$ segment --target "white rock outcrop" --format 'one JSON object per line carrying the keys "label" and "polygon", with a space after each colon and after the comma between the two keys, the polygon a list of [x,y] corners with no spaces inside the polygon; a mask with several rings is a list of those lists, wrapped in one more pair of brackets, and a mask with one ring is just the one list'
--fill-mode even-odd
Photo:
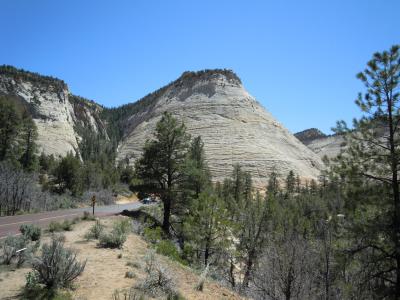
{"label": "white rock outcrop", "polygon": [[74,113],[73,108],[68,98],[69,94],[67,86],[61,87],[53,85],[43,85],[19,79],[19,80],[8,76],[0,75],[0,94],[12,95],[27,103],[34,110],[33,117],[38,129],[38,141],[39,151],[44,153],[64,156],[71,150],[74,154],[78,148],[76,136],[74,129]]}
{"label": "white rock outcrop", "polygon": [[129,120],[130,126],[118,148],[118,158],[132,157],[136,159],[140,155],[146,139],[151,139],[156,125],[164,111],[168,111],[186,124],[189,133],[193,136],[201,136],[205,145],[205,150],[211,172],[215,181],[221,181],[231,175],[234,164],[238,163],[246,170],[251,172],[255,186],[262,188],[266,186],[269,174],[274,170],[285,177],[291,169],[305,179],[316,179],[324,165],[319,157],[304,145],[296,138],[268,112],[245,90],[240,81],[217,72],[205,75],[193,75],[194,79],[186,80],[184,76],[168,86],[159,94],[153,105],[131,116]]}

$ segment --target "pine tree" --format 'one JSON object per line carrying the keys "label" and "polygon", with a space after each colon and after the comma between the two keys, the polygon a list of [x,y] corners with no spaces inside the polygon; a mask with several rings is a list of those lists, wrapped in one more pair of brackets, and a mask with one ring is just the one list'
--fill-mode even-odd
{"label": "pine tree", "polygon": [[20,162],[22,166],[25,170],[32,171],[36,169],[38,161],[37,154],[37,149],[36,142],[38,135],[36,126],[30,115],[24,113],[22,121],[21,134],[20,132],[21,140],[20,144],[21,146],[22,154],[20,158]]}
{"label": "pine tree", "polygon": [[15,147],[20,129],[21,125],[21,117],[19,113],[15,104],[8,99],[4,97],[0,97],[0,161],[4,160],[8,158],[15,158],[15,154],[19,152]]}
{"label": "pine tree", "polygon": [[155,138],[146,142],[142,156],[136,161],[136,171],[138,178],[144,183],[140,186],[136,186],[137,189],[152,191],[156,191],[160,194],[164,209],[163,222],[163,229],[168,235],[170,228],[170,219],[174,196],[176,189],[185,177],[183,170],[188,150],[190,137],[186,132],[186,128],[183,123],[179,124],[177,120],[169,113],[165,112],[156,127]]}
{"label": "pine tree", "polygon": [[288,194],[292,194],[295,190],[296,179],[295,176],[294,172],[291,170],[287,176],[286,179],[286,190]]}
{"label": "pine tree", "polygon": [[185,221],[184,230],[187,237],[191,242],[193,244],[196,251],[200,251],[204,260],[204,265],[207,265],[214,254],[220,251],[224,248],[228,247],[229,242],[228,235],[228,229],[230,226],[227,209],[224,202],[216,195],[209,191],[201,193],[197,199],[195,199],[191,207],[189,216]]}
{"label": "pine tree", "polygon": [[374,54],[373,58],[368,62],[366,69],[356,76],[365,84],[366,92],[363,96],[360,92],[356,104],[364,114],[360,119],[354,121],[352,130],[348,129],[344,122],[339,122],[336,131],[345,134],[348,147],[336,161],[335,171],[347,182],[347,205],[353,226],[349,236],[355,240],[354,245],[350,250],[354,257],[362,258],[364,280],[372,287],[378,297],[400,298],[400,205],[399,182],[398,174],[400,165],[400,141],[399,137],[400,117],[399,108],[400,96],[399,92],[400,64],[400,55],[399,46],[393,46],[390,50]]}

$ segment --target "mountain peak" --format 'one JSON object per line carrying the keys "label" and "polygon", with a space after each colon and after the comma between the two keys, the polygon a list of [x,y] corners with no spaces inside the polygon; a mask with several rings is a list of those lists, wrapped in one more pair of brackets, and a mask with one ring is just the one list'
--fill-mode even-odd
{"label": "mountain peak", "polygon": [[33,83],[47,86],[51,85],[61,89],[66,89],[67,85],[64,81],[54,77],[50,76],[45,76],[38,73],[27,71],[23,69],[19,69],[13,66],[7,65],[0,65],[0,75],[11,77],[16,80],[28,81]]}
{"label": "mountain peak", "polygon": [[187,71],[183,72],[181,76],[179,77],[177,81],[183,81],[187,82],[188,81],[193,82],[191,81],[206,80],[212,80],[222,75],[226,78],[226,80],[234,84],[241,85],[242,83],[240,79],[237,75],[236,73],[229,69],[204,69],[206,70],[194,71]]}
{"label": "mountain peak", "polygon": [[327,135],[323,133],[323,132],[316,128],[310,128],[296,133],[293,135],[303,143],[306,144],[312,142],[313,140],[326,137]]}

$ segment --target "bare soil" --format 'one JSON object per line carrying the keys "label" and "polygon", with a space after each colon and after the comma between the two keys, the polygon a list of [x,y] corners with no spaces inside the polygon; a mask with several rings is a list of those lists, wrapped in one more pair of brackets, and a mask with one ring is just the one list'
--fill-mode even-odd
{"label": "bare soil", "polygon": [[[139,236],[134,234],[130,234],[122,249],[106,249],[97,247],[97,241],[87,241],[83,236],[93,224],[93,221],[84,221],[75,225],[73,231],[65,233],[67,247],[75,249],[78,253],[78,259],[83,260],[88,259],[84,273],[75,281],[75,290],[72,291],[73,298],[81,300],[88,299],[112,299],[112,295],[115,290],[121,290],[128,289],[135,285],[144,275],[142,268],[144,257],[149,249],[147,243]],[[179,291],[186,299],[242,299],[229,290],[212,281],[207,281],[202,292],[193,289],[200,277],[191,269],[162,256],[158,256],[161,262],[168,267],[176,280]],[[0,271],[0,299],[18,299],[18,296],[25,284],[25,276],[30,270],[30,268],[23,268],[12,270],[1,266]],[[102,223],[109,227],[115,219],[120,218],[115,216],[101,219]],[[125,277],[126,271],[131,271],[135,274],[135,278],[130,279]],[[49,235],[43,237],[43,242],[49,241]],[[135,265],[137,267],[127,266],[128,262]],[[122,257],[118,258],[120,254]]]}

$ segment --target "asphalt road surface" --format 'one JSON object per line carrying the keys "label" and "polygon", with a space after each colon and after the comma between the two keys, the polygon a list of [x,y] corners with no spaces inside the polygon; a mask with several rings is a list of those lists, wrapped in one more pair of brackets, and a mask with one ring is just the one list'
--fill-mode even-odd
{"label": "asphalt road surface", "polygon": [[[92,213],[92,207],[87,207],[85,208],[69,209],[65,210],[51,211],[32,214],[13,216],[0,217],[0,240],[11,234],[11,235],[20,234],[19,229],[22,224],[34,224],[42,228],[46,228],[51,221],[57,221],[57,222],[70,219],[71,220],[77,217],[83,216],[83,212],[86,211]],[[100,217],[114,215],[126,210],[136,210],[144,204],[137,202],[133,203],[104,206],[95,207],[95,216]]]}

